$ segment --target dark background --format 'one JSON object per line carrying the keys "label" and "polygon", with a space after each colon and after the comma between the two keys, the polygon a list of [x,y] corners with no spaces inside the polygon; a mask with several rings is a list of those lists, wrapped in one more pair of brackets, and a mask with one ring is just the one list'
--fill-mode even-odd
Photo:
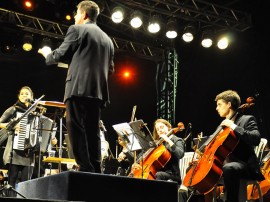
{"label": "dark background", "polygon": [[[207,49],[202,48],[197,39],[187,45],[179,39],[175,40],[174,47],[177,51],[179,63],[176,110],[176,122],[173,127],[176,127],[178,122],[183,122],[186,126],[191,122],[193,137],[202,132],[207,136],[212,134],[221,121],[216,111],[215,96],[222,91],[229,89],[236,90],[240,95],[244,104],[247,97],[255,97],[255,106],[246,112],[256,115],[262,136],[269,139],[270,132],[269,107],[270,100],[269,81],[269,56],[267,24],[269,19],[267,15],[265,1],[257,1],[251,4],[247,1],[241,1],[244,8],[251,13],[253,27],[243,32],[231,32],[234,40],[227,50],[220,50],[214,47]],[[111,103],[102,113],[102,119],[108,131],[107,137],[113,152],[115,151],[115,143],[117,136],[111,125],[130,121],[133,107],[137,106],[135,117],[144,121],[152,132],[153,121],[157,118],[157,94],[155,82],[157,63],[151,60],[142,58],[132,53],[117,51],[115,55],[116,73],[110,77],[110,93]],[[0,52],[0,68],[1,76],[0,83],[1,87],[0,94],[0,113],[16,102],[18,90],[25,85],[31,86],[37,99],[44,94],[44,100],[62,102],[64,91],[64,86],[67,69],[45,65],[43,57],[36,52],[38,48],[34,47],[31,52],[18,51],[8,55]],[[129,81],[121,79],[121,72],[128,66],[134,71],[133,78]],[[49,106],[45,115],[49,117],[53,115],[56,109]],[[1,25],[1,35],[7,34],[8,27]],[[178,134],[181,138],[186,135],[184,131]],[[5,36],[1,40],[8,40]],[[20,39],[11,39],[16,42]],[[191,143],[188,139],[188,148]],[[107,33],[110,35],[115,33]]]}

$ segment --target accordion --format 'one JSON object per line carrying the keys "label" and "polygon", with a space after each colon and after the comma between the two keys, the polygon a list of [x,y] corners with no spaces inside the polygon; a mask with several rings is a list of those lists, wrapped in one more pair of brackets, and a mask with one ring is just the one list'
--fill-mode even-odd
{"label": "accordion", "polygon": [[[37,143],[38,132],[37,127],[38,127],[39,117],[32,114],[28,114],[21,119],[19,123],[19,130],[16,130],[15,133],[13,141],[13,149],[16,150],[22,150],[33,149]],[[18,116],[15,118],[18,118],[22,116],[22,113],[18,112],[17,112],[16,116]]]}
{"label": "accordion", "polygon": [[[55,136],[55,128],[53,120],[52,120],[47,117],[43,116],[39,116],[32,114],[28,114],[20,120],[19,124],[19,128],[18,133],[16,129],[13,144],[13,149],[16,150],[20,150],[27,151],[32,150],[36,151],[40,149],[41,153],[42,153],[46,152],[49,146],[51,139],[52,136]],[[22,114],[23,113],[17,112],[17,118],[21,116]]]}

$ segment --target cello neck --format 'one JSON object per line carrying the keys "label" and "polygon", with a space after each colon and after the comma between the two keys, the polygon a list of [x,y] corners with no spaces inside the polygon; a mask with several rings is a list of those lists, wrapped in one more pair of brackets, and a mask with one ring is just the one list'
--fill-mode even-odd
{"label": "cello neck", "polygon": [[[204,144],[198,149],[201,153],[207,145],[214,140],[217,135],[224,129],[221,125],[219,125],[214,133],[210,136],[209,137],[204,143]],[[237,116],[239,112],[238,112],[241,107],[240,107],[227,119],[231,119],[230,120]]]}

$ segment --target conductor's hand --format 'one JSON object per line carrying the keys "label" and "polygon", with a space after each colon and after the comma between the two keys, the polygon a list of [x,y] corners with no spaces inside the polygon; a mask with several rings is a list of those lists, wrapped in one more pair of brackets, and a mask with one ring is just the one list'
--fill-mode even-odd
{"label": "conductor's hand", "polygon": [[51,48],[47,46],[43,47],[42,49],[38,49],[38,53],[44,56],[45,60],[47,58],[48,54],[52,52]]}

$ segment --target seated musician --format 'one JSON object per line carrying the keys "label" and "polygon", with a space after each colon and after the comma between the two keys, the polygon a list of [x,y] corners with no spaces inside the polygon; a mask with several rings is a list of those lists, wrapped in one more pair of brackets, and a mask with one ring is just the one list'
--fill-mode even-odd
{"label": "seated musician", "polygon": [[[261,172],[260,169],[259,161],[254,151],[255,146],[259,145],[260,141],[260,134],[255,117],[251,115],[244,115],[240,113],[236,113],[241,103],[240,97],[236,91],[231,90],[227,90],[217,95],[215,99],[216,103],[216,109],[219,115],[224,118],[220,125],[224,128],[226,127],[233,131],[239,141],[240,142],[235,142],[236,147],[233,150],[227,157],[224,162],[223,169],[223,175],[225,188],[226,198],[227,202],[238,202],[239,185],[241,179],[252,179],[260,181],[264,179],[264,177]],[[205,200],[210,202],[209,197],[209,193]]]}
{"label": "seated musician", "polygon": [[[35,154],[31,152],[27,152],[22,150],[17,150],[13,149],[13,135],[9,135],[7,141],[3,156],[4,164],[8,170],[8,183],[15,189],[15,184],[19,181],[25,181],[31,179],[33,171],[35,158],[34,157]],[[31,88],[27,86],[23,86],[19,91],[18,96],[18,101],[14,105],[10,107],[4,112],[0,118],[0,128],[5,128],[12,119],[16,118],[19,113],[24,113],[29,107],[28,99],[32,100],[34,96]],[[15,127],[13,133],[19,133],[23,127],[27,127],[19,123]],[[21,172],[20,179],[19,178],[19,172]],[[11,196],[15,194],[11,193]]]}
{"label": "seated musician", "polygon": [[156,179],[159,180],[171,180],[176,182],[180,185],[182,181],[180,176],[179,163],[179,159],[183,158],[185,150],[185,144],[184,140],[180,138],[173,134],[169,136],[166,135],[172,128],[171,124],[167,121],[163,119],[157,119],[154,124],[153,136],[154,140],[158,141],[161,137],[164,140],[163,143],[168,151],[171,153],[171,157],[167,164],[166,163],[165,167],[160,170],[156,173]]}
{"label": "seated musician", "polygon": [[[182,180],[180,175],[179,160],[180,159],[184,157],[185,147],[185,143],[183,139],[178,137],[174,134],[168,135],[169,132],[172,128],[171,124],[166,120],[162,119],[157,119],[154,123],[153,138],[157,143],[161,138],[164,140],[162,143],[170,153],[171,157],[164,167],[158,170],[155,175],[155,179],[158,180],[172,181],[177,182],[180,187]],[[186,201],[187,197],[187,193],[179,193],[179,202],[181,202]],[[139,165],[134,164],[132,169],[140,169]]]}
{"label": "seated musician", "polygon": [[120,166],[118,170],[118,174],[121,175],[126,175],[130,172],[131,166],[134,161],[134,153],[129,151],[127,147],[125,142],[124,142],[120,136],[118,136],[118,142],[121,147],[122,145],[122,149],[117,158],[117,159],[120,164]]}

